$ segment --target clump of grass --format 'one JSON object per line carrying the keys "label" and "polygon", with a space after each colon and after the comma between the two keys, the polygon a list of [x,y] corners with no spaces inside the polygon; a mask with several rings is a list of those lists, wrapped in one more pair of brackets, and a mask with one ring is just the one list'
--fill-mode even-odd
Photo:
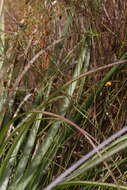
{"label": "clump of grass", "polygon": [[[126,135],[110,141],[109,145],[101,149],[96,149],[100,143],[121,129],[126,125],[126,117],[127,111],[126,107],[127,95],[126,89],[127,85],[126,76],[126,7],[126,1],[115,2],[112,0],[109,3],[96,0],[87,0],[79,1],[75,0],[67,1],[27,1],[24,0],[20,3],[17,1],[8,0],[5,4],[4,12],[5,16],[3,19],[6,27],[2,28],[5,37],[3,49],[4,61],[2,62],[5,74],[7,68],[7,75],[2,75],[4,91],[6,94],[2,100],[5,100],[2,106],[2,112],[0,132],[0,190],[40,190],[46,187],[52,181],[64,171],[71,165],[90,151],[92,146],[94,152],[94,156],[81,164],[81,168],[77,169],[67,177],[65,182],[58,185],[53,185],[54,189],[86,189],[93,189],[101,187],[105,189],[109,188],[126,189],[124,176],[126,176],[126,151],[122,149],[126,148]],[[118,151],[122,150],[121,154]]]}

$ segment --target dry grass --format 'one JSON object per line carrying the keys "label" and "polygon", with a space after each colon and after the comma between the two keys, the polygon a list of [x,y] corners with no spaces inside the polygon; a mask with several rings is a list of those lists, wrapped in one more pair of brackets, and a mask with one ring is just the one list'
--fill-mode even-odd
{"label": "dry grass", "polygon": [[[55,4],[53,4],[49,1],[48,3],[43,3],[39,0],[25,2],[13,1],[9,0],[7,4],[6,11],[7,14],[6,19],[6,23],[7,37],[10,48],[7,52],[11,54],[10,58],[14,65],[14,75],[13,82],[23,70],[25,66],[40,49],[45,48],[56,40],[64,38],[65,42],[62,48],[57,47],[57,51],[54,47],[48,50],[41,56],[38,59],[29,70],[19,85],[19,89],[30,92],[31,90],[39,87],[42,80],[45,77],[52,66],[53,59],[55,59],[55,69],[63,73],[58,72],[58,77],[62,78],[54,85],[60,86],[65,81],[71,78],[71,73],[73,70],[68,69],[73,62],[75,62],[79,54],[77,47],[77,45],[84,36],[90,36],[92,41],[91,52],[92,50],[90,69],[95,69],[101,66],[106,65],[121,58],[126,53],[127,43],[126,35],[127,31],[127,5],[126,1],[118,1],[108,0],[104,3],[89,0],[85,1],[59,1]],[[127,101],[126,94],[126,67],[125,67],[117,73],[111,81],[111,86],[106,86],[98,100],[95,99],[93,107],[89,110],[88,117],[95,129],[92,130],[92,135],[100,139],[100,136],[104,137],[116,131],[122,127],[125,121],[126,113],[126,109],[125,105]],[[105,72],[99,72],[87,79],[87,83],[85,89],[90,91],[94,90],[96,83],[103,77]],[[66,65],[65,63],[65,58],[69,52],[73,52]],[[65,27],[69,21],[69,19],[72,19],[71,24],[69,27],[68,32],[65,31]],[[89,94],[85,92],[82,96],[80,101],[84,101]],[[92,127],[88,121],[88,130]],[[91,90],[88,88],[92,87]]]}
{"label": "dry grass", "polygon": [[[79,52],[76,46],[84,36],[90,36],[92,41],[92,45],[91,49],[92,53],[91,58],[90,69],[98,68],[99,66],[106,65],[121,58],[126,53],[127,43],[126,35],[127,31],[127,5],[126,1],[118,1],[108,0],[103,3],[100,1],[93,1],[89,0],[85,1],[59,1],[55,4],[50,3],[42,3],[40,0],[24,2],[13,1],[9,0],[7,4],[6,15],[6,28],[7,32],[6,34],[9,45],[9,48],[7,54],[11,55],[9,59],[14,65],[14,81],[23,70],[25,66],[30,60],[40,49],[45,48],[56,40],[62,38],[66,39],[64,45],[61,50],[58,46],[56,51],[54,47],[47,51],[41,56],[38,59],[29,70],[24,78],[20,83],[19,88],[30,91],[32,89],[38,88],[42,79],[44,76],[52,66],[53,59],[55,59],[55,69],[60,70],[64,74],[57,73],[61,80],[71,79],[71,74],[72,70],[67,71],[71,64],[76,61]],[[125,121],[124,116],[125,111],[126,93],[126,67],[122,68],[112,79],[112,85],[109,87],[105,87],[100,98],[99,102],[95,100],[93,108],[91,108],[89,116],[93,123],[95,123],[98,129],[104,131],[99,126],[101,121],[101,126],[104,121],[102,118],[108,118],[106,120],[107,124],[112,126],[112,130],[116,128],[117,123],[117,129],[121,127]],[[103,77],[105,72],[99,72],[87,79],[86,89],[93,85],[93,90],[95,85]],[[68,32],[65,31],[65,27],[69,19],[72,19],[71,24],[69,27]],[[65,58],[70,51],[72,53],[67,64],[65,64]],[[107,114],[107,116],[103,116],[103,109]],[[82,98],[83,99],[89,94],[85,93]]]}
{"label": "dry grass", "polygon": [[[89,70],[96,69],[100,67],[119,60],[127,58],[127,4],[126,0],[107,0],[102,2],[101,0],[58,0],[56,4],[53,4],[52,1],[44,1],[44,3],[40,0],[28,1],[22,0],[19,4],[19,0],[8,0],[5,9],[6,16],[5,20],[6,22],[5,28],[7,48],[6,52],[8,67],[12,63],[14,67],[13,76],[8,93],[14,88],[12,88],[15,81],[21,74],[28,62],[42,49],[46,49],[46,51],[34,62],[19,84],[16,98],[14,101],[13,113],[17,109],[18,105],[23,101],[24,96],[28,93],[32,92],[32,97],[21,112],[28,111],[34,107],[35,100],[42,88],[45,90],[49,81],[53,78],[53,83],[51,91],[51,95],[56,92],[56,89],[59,88],[69,80],[71,80],[77,60],[81,52],[81,41],[85,37],[91,40],[91,53]],[[81,128],[85,126],[85,130],[91,134],[98,142],[100,142],[123,127],[125,125],[127,118],[127,110],[126,106],[127,102],[127,67],[125,63],[112,77],[109,85],[105,85],[103,89],[98,97],[95,96],[93,105],[86,111],[85,120],[84,117],[80,124]],[[62,147],[60,150],[55,160],[55,162],[65,168],[71,163],[75,161],[85,153],[89,151],[90,147],[80,135],[74,135],[65,146],[66,152]],[[80,86],[77,85],[77,87],[73,97],[71,100],[71,104],[67,113],[67,118],[73,118],[72,115],[74,114],[93,92],[95,92],[99,81],[105,76],[109,69],[105,69],[104,71],[98,72],[91,75],[86,78],[86,82],[82,89],[82,94],[77,93]],[[62,98],[57,101],[57,96],[65,96],[64,91],[60,92],[56,96],[53,104],[48,104],[45,100],[45,92],[41,98],[41,104],[46,105],[48,110],[57,113],[60,107]],[[112,182],[108,172],[101,173],[97,172],[99,176],[93,175],[91,171],[87,179],[96,179],[100,178]],[[120,178],[120,174],[119,169],[113,166],[116,180]],[[53,166],[57,168],[54,175],[58,175],[63,170],[56,166]],[[55,42],[61,39],[61,42],[48,49],[46,48]],[[66,162],[63,158],[63,154],[67,155]],[[121,155],[116,155],[115,160],[119,157],[122,159]],[[121,173],[124,173],[124,169],[121,169]],[[81,148],[85,146],[85,151]],[[75,147],[75,151],[71,150]],[[68,156],[67,152],[71,153]],[[119,166],[119,161],[116,162]],[[100,177],[102,173],[104,176]]]}

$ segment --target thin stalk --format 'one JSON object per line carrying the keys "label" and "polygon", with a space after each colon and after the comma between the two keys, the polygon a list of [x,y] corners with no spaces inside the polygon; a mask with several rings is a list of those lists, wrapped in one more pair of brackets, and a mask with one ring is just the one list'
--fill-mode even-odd
{"label": "thin stalk", "polygon": [[[58,185],[57,185],[55,189],[58,189],[63,188],[61,189],[65,188],[73,186],[73,187],[78,186],[82,186],[87,187],[85,186],[90,187],[95,187],[93,188],[98,187],[102,187],[114,189],[118,189],[118,186],[115,184],[109,183],[111,184],[107,183],[104,183],[96,181],[97,182],[89,181],[73,181],[71,182],[64,182]],[[119,188],[122,190],[127,190],[127,187],[123,185],[119,185]]]}

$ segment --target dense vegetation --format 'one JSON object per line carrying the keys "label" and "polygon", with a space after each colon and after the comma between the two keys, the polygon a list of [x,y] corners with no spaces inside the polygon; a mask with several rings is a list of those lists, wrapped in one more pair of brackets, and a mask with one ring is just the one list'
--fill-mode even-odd
{"label": "dense vegetation", "polygon": [[[86,190],[127,189],[126,185],[127,175],[127,155],[126,151],[127,143],[127,57],[127,5],[126,0],[59,0],[55,1],[49,0],[10,0],[7,1],[1,0],[0,5],[0,104],[0,190],[48,190],[52,189],[81,190]],[[69,170],[67,170],[71,165],[75,166]],[[76,162],[82,158],[82,163]],[[52,182],[52,186],[47,186]]]}

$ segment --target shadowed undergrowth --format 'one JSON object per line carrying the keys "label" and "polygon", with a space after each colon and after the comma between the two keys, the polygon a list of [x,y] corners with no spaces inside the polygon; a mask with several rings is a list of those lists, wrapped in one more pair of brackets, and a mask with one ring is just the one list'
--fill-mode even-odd
{"label": "shadowed undergrowth", "polygon": [[[127,35],[127,4],[125,0],[118,1],[110,0],[105,1],[97,0],[85,0],[79,1],[75,0],[47,1],[33,0],[27,1],[23,0],[23,2],[8,0],[2,9],[1,20],[1,48],[2,66],[0,76],[1,81],[0,114],[0,190],[42,190],[70,166],[92,150],[96,150],[96,146],[121,129],[127,124],[127,67],[126,63]],[[111,141],[106,147],[102,147],[102,150],[98,149],[88,160],[64,179],[53,189],[70,189],[83,190],[87,189],[91,190],[100,189],[127,189],[125,185],[127,176],[126,171],[126,151],[127,141],[126,134]]]}

